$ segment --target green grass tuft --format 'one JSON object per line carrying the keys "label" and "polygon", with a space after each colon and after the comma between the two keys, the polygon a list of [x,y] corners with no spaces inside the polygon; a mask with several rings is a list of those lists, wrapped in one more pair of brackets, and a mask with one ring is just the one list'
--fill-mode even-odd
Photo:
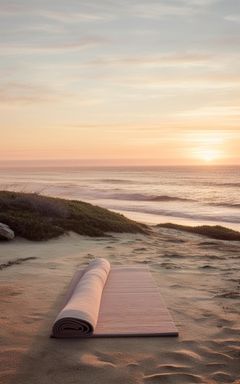
{"label": "green grass tuft", "polygon": [[199,234],[211,238],[221,240],[223,240],[240,241],[240,232],[221,226],[218,225],[214,226],[206,225],[198,226],[192,227],[194,226],[180,225],[172,223],[165,223],[163,224],[158,224],[157,227],[167,228],[172,229],[183,231],[195,234]]}
{"label": "green grass tuft", "polygon": [[109,232],[147,233],[147,226],[128,219],[120,214],[112,212],[106,209],[83,202],[43,196],[33,193],[24,193],[4,191],[0,191],[0,222],[8,225],[14,231],[16,236],[20,236],[30,240],[47,240],[59,236],[68,231],[73,231],[81,235],[96,236],[102,236]]}

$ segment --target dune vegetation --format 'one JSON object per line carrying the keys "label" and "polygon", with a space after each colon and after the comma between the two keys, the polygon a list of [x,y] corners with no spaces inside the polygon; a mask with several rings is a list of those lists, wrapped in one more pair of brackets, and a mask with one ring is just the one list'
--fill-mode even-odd
{"label": "dune vegetation", "polygon": [[8,225],[14,231],[16,236],[20,236],[30,240],[47,240],[61,235],[69,231],[73,231],[81,235],[96,236],[102,236],[109,232],[147,233],[147,226],[128,219],[122,215],[94,205],[80,201],[70,200],[43,196],[35,193],[26,193],[18,192],[0,191],[0,222]]}
{"label": "dune vegetation", "polygon": [[217,225],[212,226],[210,225],[192,226],[182,225],[171,223],[165,223],[161,224],[158,224],[157,227],[161,227],[166,228],[173,229],[177,230],[205,236],[211,238],[221,240],[223,240],[240,241],[240,232],[221,226]]}

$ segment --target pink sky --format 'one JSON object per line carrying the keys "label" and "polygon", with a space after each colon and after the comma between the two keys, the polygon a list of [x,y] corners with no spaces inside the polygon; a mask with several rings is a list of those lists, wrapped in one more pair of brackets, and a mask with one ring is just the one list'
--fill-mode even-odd
{"label": "pink sky", "polygon": [[90,3],[61,0],[54,2],[42,1],[35,5],[29,0],[8,2],[3,0],[0,10],[0,17],[3,30],[0,36],[1,59],[0,100],[1,133],[0,148],[0,161],[17,160],[79,159],[85,164],[154,164],[158,165],[175,164],[240,164],[240,117],[239,100],[240,90],[239,67],[240,63],[239,42],[240,25],[239,21],[240,5],[231,0],[225,3],[213,0],[143,1],[94,1]]}

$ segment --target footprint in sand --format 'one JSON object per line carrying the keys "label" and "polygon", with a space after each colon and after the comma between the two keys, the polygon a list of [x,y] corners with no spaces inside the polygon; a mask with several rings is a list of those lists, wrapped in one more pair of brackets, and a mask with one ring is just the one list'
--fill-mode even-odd
{"label": "footprint in sand", "polygon": [[174,352],[176,351],[166,353],[165,356],[169,358],[179,362],[180,363],[186,364],[186,362],[193,362],[199,364],[200,361],[202,361],[202,356],[197,353],[190,350],[181,349],[181,350]]}
{"label": "footprint in sand", "polygon": [[133,251],[133,253],[139,253],[140,251],[140,253],[145,251],[148,249],[144,248],[135,248]]}
{"label": "footprint in sand", "polygon": [[179,243],[186,243],[186,241],[182,239],[166,239],[165,242],[174,243],[178,244]]}
{"label": "footprint in sand", "polygon": [[224,372],[220,371],[218,371],[211,375],[211,378],[215,380],[218,383],[233,383],[233,379],[232,376]]}
{"label": "footprint in sand", "polygon": [[198,245],[203,246],[218,246],[218,243],[214,242],[201,242],[199,243],[198,244]]}
{"label": "footprint in sand", "polygon": [[214,297],[223,298],[237,299],[240,298],[240,292],[238,291],[226,291],[228,292],[224,292],[220,294],[215,295]]}
{"label": "footprint in sand", "polygon": [[229,355],[227,353],[221,352],[217,352],[217,351],[207,347],[202,347],[201,350],[204,357],[210,360],[213,360],[213,362],[218,361],[222,363],[227,362],[225,363],[230,363],[228,362],[234,359]]}
{"label": "footprint in sand", "polygon": [[160,264],[160,266],[166,269],[181,269],[181,266],[176,265],[172,263],[164,262]]}
{"label": "footprint in sand", "polygon": [[83,257],[83,258],[87,260],[90,260],[95,258],[95,256],[91,254],[88,254]]}
{"label": "footprint in sand", "polygon": [[183,365],[169,364],[161,364],[156,367],[158,371],[163,371],[162,373],[182,372],[188,371],[191,370],[191,367],[187,365]]}
{"label": "footprint in sand", "polygon": [[178,384],[182,383],[186,384],[203,383],[202,378],[201,376],[191,374],[181,373],[174,373],[158,374],[159,373],[150,375],[144,377],[144,381],[147,383],[153,383],[174,384]]}
{"label": "footprint in sand", "polygon": [[100,360],[96,355],[88,353],[85,354],[81,356],[80,362],[84,365],[91,366],[97,368],[99,368],[106,367],[106,366],[114,368],[115,366],[114,364],[108,361]]}
{"label": "footprint in sand", "polygon": [[204,265],[203,265],[198,268],[200,269],[216,269],[216,268],[208,264]]}
{"label": "footprint in sand", "polygon": [[141,264],[147,264],[151,262],[152,261],[144,260],[137,260],[136,263]]}

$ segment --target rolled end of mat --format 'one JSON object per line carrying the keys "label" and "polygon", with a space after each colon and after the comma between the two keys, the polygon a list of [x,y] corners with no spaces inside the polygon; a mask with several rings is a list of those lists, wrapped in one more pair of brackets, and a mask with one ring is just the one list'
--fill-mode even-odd
{"label": "rolled end of mat", "polygon": [[58,338],[65,337],[70,337],[79,336],[84,337],[91,336],[93,333],[93,329],[94,331],[92,324],[91,324],[86,321],[75,318],[64,318],[57,320],[54,324],[52,330],[52,337]]}
{"label": "rolled end of mat", "polygon": [[101,300],[102,294],[110,269],[110,264],[106,259],[98,258],[90,263],[74,286],[70,297],[66,304],[57,317],[52,328],[52,337],[62,338],[67,337],[84,337],[91,336],[93,333],[97,323]]}

